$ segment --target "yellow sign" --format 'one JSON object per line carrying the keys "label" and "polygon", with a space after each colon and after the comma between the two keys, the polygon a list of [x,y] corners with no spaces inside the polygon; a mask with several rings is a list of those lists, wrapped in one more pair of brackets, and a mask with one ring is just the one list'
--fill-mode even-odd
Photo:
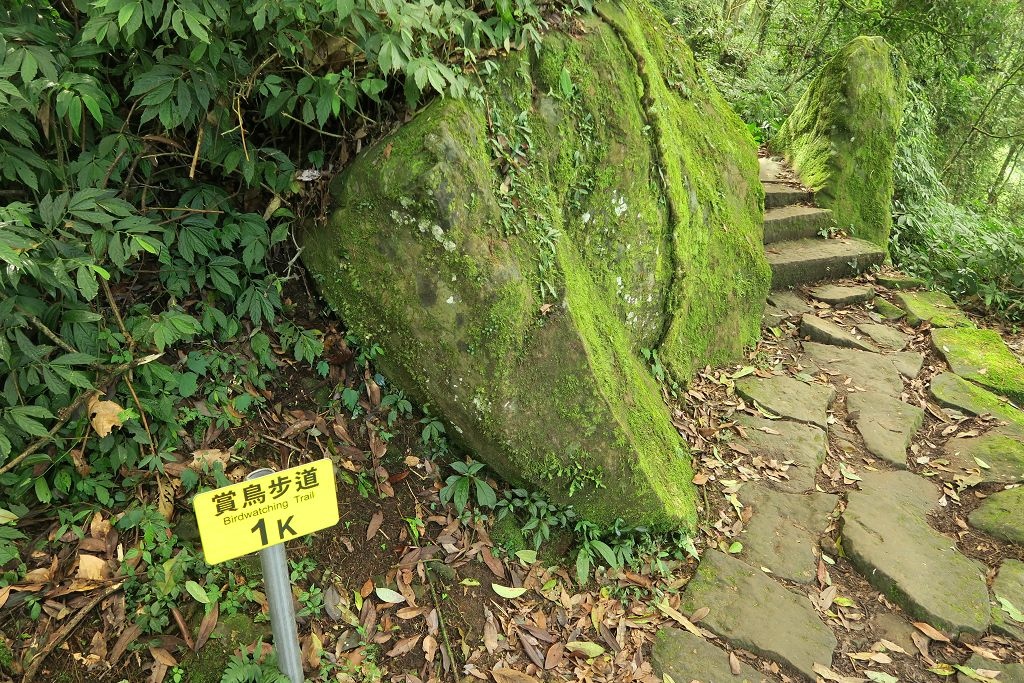
{"label": "yellow sign", "polygon": [[206,562],[214,564],[245,555],[335,525],[339,520],[339,515],[333,462],[329,459],[323,459],[302,465],[196,495],[193,501]]}

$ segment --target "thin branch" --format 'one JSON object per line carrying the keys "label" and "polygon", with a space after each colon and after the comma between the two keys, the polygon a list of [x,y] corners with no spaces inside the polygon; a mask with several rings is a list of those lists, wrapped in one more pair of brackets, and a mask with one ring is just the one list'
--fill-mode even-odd
{"label": "thin branch", "polygon": [[199,128],[199,132],[197,138],[189,171],[189,179],[194,179],[200,151],[205,134],[205,126],[201,123]]}
{"label": "thin branch", "polygon": [[974,130],[986,137],[994,139],[1015,139],[1024,137],[1024,130],[1009,134],[1002,135],[993,133],[985,130],[979,127],[975,127]]}
{"label": "thin branch", "polygon": [[81,608],[77,614],[60,628],[50,639],[38,654],[33,657],[30,664],[26,669],[21,683],[32,683],[44,661],[55,648],[66,640],[74,630],[93,609],[104,600],[123,588],[123,583],[117,583],[100,592]]}
{"label": "thin branch", "polygon": [[126,327],[119,309],[114,299],[112,292],[106,279],[100,277],[100,282],[119,328],[127,341],[130,349],[134,349],[135,345],[135,341],[129,333]]}
{"label": "thin branch", "polygon": [[[19,305],[15,302],[14,307],[22,314],[42,333],[61,348],[69,353],[78,353],[77,350],[64,340],[52,330],[36,316]],[[7,300],[9,297],[0,292],[0,300]]]}
{"label": "thin branch", "polygon": [[319,134],[336,139],[346,140],[345,136],[325,131],[305,122],[298,118],[291,115],[286,112],[281,112],[281,115],[288,119],[293,121]]}
{"label": "thin branch", "polygon": [[131,381],[131,371],[125,379],[125,380],[139,413],[144,429],[149,439],[151,455],[154,457],[154,460],[158,460],[155,440],[150,429],[146,415]]}

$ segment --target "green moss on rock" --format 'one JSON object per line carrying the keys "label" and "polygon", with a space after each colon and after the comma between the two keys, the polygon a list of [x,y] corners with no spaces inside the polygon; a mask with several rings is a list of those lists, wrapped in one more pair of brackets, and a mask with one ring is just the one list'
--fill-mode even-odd
{"label": "green moss on rock", "polygon": [[919,292],[900,292],[895,295],[896,302],[907,314],[907,322],[915,326],[927,321],[934,327],[950,328],[955,327],[973,327],[972,323],[965,313],[961,311],[946,293],[934,291],[923,291]]}
{"label": "green moss on rock", "polygon": [[898,320],[907,314],[901,309],[885,299],[877,296],[872,303],[876,311],[888,320]]}
{"label": "green moss on rock", "polygon": [[1024,544],[1024,488],[1015,488],[994,493],[983,501],[981,505],[970,514],[968,521],[974,527],[996,538],[1018,544]]}
{"label": "green moss on rock", "polygon": [[1019,405],[1024,405],[1024,366],[1011,351],[998,333],[992,330],[968,328],[936,328],[931,331],[933,345],[938,353],[942,355],[956,374],[1001,395],[1008,397]]}
{"label": "green moss on rock", "polygon": [[583,37],[549,33],[539,55],[510,54],[484,88],[487,107],[449,99],[434,102],[390,137],[361,155],[333,184],[334,213],[326,225],[309,228],[303,236],[303,257],[324,295],[350,327],[385,350],[378,365],[397,383],[451,421],[453,435],[506,479],[540,488],[597,522],[625,520],[664,527],[693,526],[696,511],[689,458],[639,351],[656,347],[664,365],[681,380],[703,365],[736,357],[756,336],[770,276],[761,245],[761,196],[754,143],[739,120],[696,67],[688,49],[649,6],[639,3],[586,18]]}
{"label": "green moss on rock", "polygon": [[902,121],[907,75],[905,66],[895,50],[882,38],[862,36],[851,41],[822,70],[812,82],[771,144],[788,159],[804,183],[815,191],[818,204],[832,210],[837,226],[887,249],[891,225],[895,144]]}
{"label": "green moss on rock", "polygon": [[952,373],[948,372],[934,376],[929,385],[930,392],[938,403],[970,415],[982,415],[989,414],[1014,426],[1024,428],[1024,412],[1011,405],[1004,399]]}

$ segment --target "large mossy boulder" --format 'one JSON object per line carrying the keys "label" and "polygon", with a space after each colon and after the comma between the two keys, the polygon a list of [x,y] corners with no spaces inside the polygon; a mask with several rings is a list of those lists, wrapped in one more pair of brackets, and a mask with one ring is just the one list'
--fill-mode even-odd
{"label": "large mossy boulder", "polygon": [[838,227],[887,249],[892,223],[895,145],[902,120],[908,79],[905,65],[899,55],[883,38],[861,36],[848,43],[821,71],[798,102],[772,142],[773,148],[785,156],[804,183],[815,191],[818,204],[832,210]]}
{"label": "large mossy boulder", "polygon": [[645,357],[682,380],[702,365],[734,358],[756,337],[770,277],[761,246],[761,195],[754,144],[739,120],[694,63],[691,52],[659,15],[642,3],[631,3],[629,9],[604,7],[569,33],[547,34],[539,54],[514,53],[485,82],[482,101],[444,99],[433,103],[350,165],[332,186],[334,211],[326,225],[310,227],[303,237],[303,257],[324,295],[350,327],[385,350],[378,363],[389,378],[450,421],[454,437],[508,480],[537,486],[596,522],[627,521],[665,527],[692,526],[696,516],[689,456],[674,427]]}

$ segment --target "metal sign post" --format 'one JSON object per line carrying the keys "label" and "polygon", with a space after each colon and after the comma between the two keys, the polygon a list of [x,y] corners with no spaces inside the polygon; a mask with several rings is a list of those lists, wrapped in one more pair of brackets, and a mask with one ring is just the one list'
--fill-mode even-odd
{"label": "metal sign post", "polygon": [[303,683],[304,679],[292,594],[292,589],[284,542],[332,526],[340,520],[333,462],[326,458],[278,472],[264,467],[249,474],[244,481],[195,495],[193,502],[206,561],[215,564],[255,552],[259,552],[279,669],[294,683]]}
{"label": "metal sign post", "polygon": [[[292,683],[303,683],[304,679],[291,587],[290,574],[288,568],[285,545],[281,543],[259,551],[259,556],[263,573],[265,590],[270,612],[272,632],[280,671],[287,676]],[[270,468],[261,468],[251,473],[246,477],[247,481],[274,474]]]}

